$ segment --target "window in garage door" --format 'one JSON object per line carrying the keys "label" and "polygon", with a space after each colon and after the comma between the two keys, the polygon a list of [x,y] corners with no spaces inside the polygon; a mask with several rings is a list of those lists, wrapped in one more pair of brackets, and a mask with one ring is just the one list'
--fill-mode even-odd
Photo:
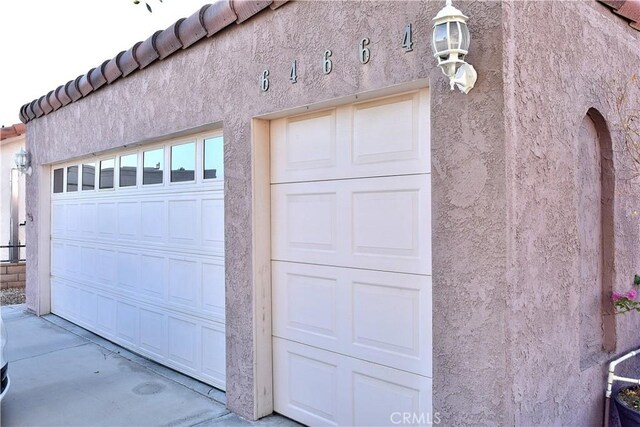
{"label": "window in garage door", "polygon": [[271,157],[271,233],[274,389],[274,405],[276,411],[309,425],[391,425],[393,413],[429,414],[431,410],[432,347],[430,151],[428,90],[413,92],[272,121],[270,127]]}
{"label": "window in garage door", "polygon": [[225,389],[224,197],[222,168],[213,177],[205,171],[205,148],[210,140],[219,141],[219,148],[215,153],[215,161],[223,164],[222,133],[216,132],[108,153],[53,166],[51,262],[52,309],[54,313],[145,356],[219,388]]}

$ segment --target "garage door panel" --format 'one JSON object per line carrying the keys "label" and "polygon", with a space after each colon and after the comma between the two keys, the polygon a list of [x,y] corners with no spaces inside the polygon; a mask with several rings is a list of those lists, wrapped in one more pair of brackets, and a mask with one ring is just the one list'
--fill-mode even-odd
{"label": "garage door panel", "polygon": [[428,112],[429,106],[428,94],[418,92],[404,95],[390,97],[379,100],[338,107],[333,109],[271,121],[271,182],[275,184],[282,183],[424,173],[430,173],[430,157]]}
{"label": "garage door panel", "polygon": [[140,268],[145,273],[140,276],[140,284],[142,292],[160,299],[166,299],[167,293],[167,267],[165,261],[165,257],[148,254],[142,254]]}
{"label": "garage door panel", "polygon": [[226,374],[226,357],[224,352],[221,352],[217,349],[224,348],[226,339],[224,325],[217,325],[214,327],[203,326],[201,330],[202,338],[202,371],[209,379],[217,384],[223,384]]}
{"label": "garage door panel", "polygon": [[138,346],[139,342],[138,335],[139,328],[138,321],[138,311],[135,305],[130,304],[120,301],[116,302],[116,335],[117,337],[126,341],[131,345]]}
{"label": "garage door panel", "polygon": [[[97,294],[97,316],[96,321],[97,329],[99,330],[108,332],[110,336],[115,336],[116,322],[116,301],[112,298],[107,297],[103,295]],[[63,314],[67,311],[62,309],[58,309],[52,311]]]}
{"label": "garage door panel", "polygon": [[[420,112],[420,95],[416,93],[369,102],[354,104],[353,119],[353,164],[361,166],[368,165],[376,165],[392,163],[415,163],[417,167],[424,156],[423,148],[420,144],[421,121]],[[402,170],[396,169],[396,174]],[[424,169],[420,172],[429,172]]]}
{"label": "garage door panel", "polygon": [[168,202],[169,208],[169,241],[173,243],[186,244],[196,244],[196,227],[199,222],[197,200],[193,199],[191,200],[171,200]]}
{"label": "garage door panel", "polygon": [[163,242],[166,238],[166,220],[165,209],[166,202],[164,201],[150,200],[152,201],[141,201],[141,240],[148,241]]}
{"label": "garage door panel", "polygon": [[119,239],[131,240],[135,240],[139,237],[140,221],[140,207],[138,202],[120,202],[117,204],[118,220],[117,218],[118,225]]}
{"label": "garage door panel", "polygon": [[430,180],[428,175],[412,175],[398,177],[329,181],[277,185],[272,187],[272,228],[279,231],[272,236],[272,257],[276,260],[424,274],[431,274],[430,222]]}
{"label": "garage door panel", "polygon": [[[275,410],[309,425],[342,425],[383,426],[401,423],[430,423],[432,365],[431,200],[429,113],[429,95],[426,89],[272,121],[270,127],[271,147],[271,212],[272,320]],[[405,421],[401,413],[411,414],[414,418]]]}
{"label": "garage door panel", "polygon": [[124,251],[118,251],[117,256],[117,267],[118,285],[129,288],[133,291],[138,286],[139,280],[139,268],[140,264],[139,255],[136,253]]}
{"label": "garage door panel", "polygon": [[[140,147],[91,159],[91,164],[105,160],[117,163],[122,156],[136,156],[141,178],[145,152],[163,152],[164,163],[156,165],[160,174],[164,173],[164,179],[154,185],[145,185],[139,180],[136,185],[121,188],[116,180],[114,189],[98,189],[80,182],[81,190],[69,192],[61,185],[62,191],[51,195],[52,229],[51,254],[52,311],[57,314],[127,348],[224,390],[226,375],[224,241],[224,187],[222,177],[205,173],[205,162],[222,164],[222,149],[204,159],[205,139],[214,138],[221,144],[222,136],[207,134],[189,138],[193,148],[188,154],[195,165],[193,182],[170,182],[170,159],[173,146],[184,144],[182,139],[152,146]],[[58,180],[71,167],[80,167],[87,162],[82,159],[52,167]]]}
{"label": "garage door panel", "polygon": [[169,267],[169,300],[179,304],[184,304],[189,306],[193,306],[197,305],[196,296],[197,296],[196,287],[202,282],[198,273],[198,266],[195,261],[184,259],[178,259],[169,257],[168,261]]}
{"label": "garage door panel", "polygon": [[431,413],[431,380],[425,377],[386,367],[274,337],[274,375],[281,379],[278,386],[274,391],[274,404],[277,411],[282,412],[299,421],[309,425],[351,425],[356,426],[393,425],[392,417],[394,413],[401,412],[426,415]]}
{"label": "garage door panel", "polygon": [[97,226],[98,235],[104,238],[111,238],[115,237],[117,226],[116,203],[106,203],[102,202],[97,204],[98,217]]}
{"label": "garage door panel", "polygon": [[224,263],[215,264],[202,261],[202,305],[204,310],[214,313],[221,318],[224,319],[225,315],[225,296]]}
{"label": "garage door panel", "polygon": [[187,370],[196,370],[196,365],[197,350],[199,343],[197,328],[197,323],[172,316],[168,317],[168,357],[176,363],[181,365]]}
{"label": "garage door panel", "polygon": [[154,353],[159,357],[165,357],[167,352],[165,339],[167,326],[166,325],[166,317],[163,312],[141,308],[140,311],[140,346],[150,352]]}
{"label": "garage door panel", "polygon": [[282,338],[335,352],[424,375],[430,376],[432,371],[431,301],[432,297],[430,276],[382,272],[274,261],[272,265],[273,303],[273,335]]}

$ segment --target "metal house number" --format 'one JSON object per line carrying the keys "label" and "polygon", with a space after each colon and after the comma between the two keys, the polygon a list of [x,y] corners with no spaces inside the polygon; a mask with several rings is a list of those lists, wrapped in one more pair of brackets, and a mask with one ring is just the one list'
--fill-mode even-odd
{"label": "metal house number", "polygon": [[368,47],[370,40],[369,38],[364,38],[360,41],[359,48],[359,53],[360,61],[363,65],[364,64],[368,63],[370,58],[370,51]]}
{"label": "metal house number", "polygon": [[268,70],[264,70],[262,73],[260,81],[262,91],[265,92],[269,89],[269,79],[268,81],[269,72]]}
{"label": "metal house number", "polygon": [[332,55],[332,51],[330,50],[326,50],[323,55],[323,70],[324,74],[329,74],[332,70],[332,63],[331,59],[329,59]]}
{"label": "metal house number", "polygon": [[[369,46],[371,42],[370,38],[364,37],[359,41],[358,48],[358,59],[361,64],[366,64],[370,62],[371,56],[371,51]],[[413,51],[413,28],[411,23],[407,23],[403,30],[402,42],[401,47],[404,52],[409,52]],[[323,52],[322,59],[322,70],[325,75],[331,74],[333,67],[332,57],[333,53],[332,50],[328,49]],[[270,74],[269,70],[265,69],[261,74],[260,79],[260,87],[261,91],[265,92],[269,90],[270,84],[269,78]],[[298,67],[297,60],[293,60],[290,67],[289,78],[292,85],[298,82]]]}
{"label": "metal house number", "polygon": [[405,27],[404,32],[402,43],[402,46],[405,52],[410,52],[413,50],[412,47],[413,43],[412,38],[412,25],[408,23]]}

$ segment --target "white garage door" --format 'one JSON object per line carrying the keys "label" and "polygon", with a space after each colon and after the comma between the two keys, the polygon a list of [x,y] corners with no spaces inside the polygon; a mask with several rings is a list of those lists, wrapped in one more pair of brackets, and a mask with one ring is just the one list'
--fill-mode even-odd
{"label": "white garage door", "polygon": [[272,287],[273,293],[274,399],[276,411],[310,425],[388,425],[413,422],[426,424],[431,416],[432,352],[430,151],[428,90],[424,90],[271,122]]}
{"label": "white garage door", "polygon": [[223,141],[220,133],[195,136],[79,160],[52,167],[52,259],[51,268],[52,312],[143,355],[219,388],[225,388],[225,358]]}

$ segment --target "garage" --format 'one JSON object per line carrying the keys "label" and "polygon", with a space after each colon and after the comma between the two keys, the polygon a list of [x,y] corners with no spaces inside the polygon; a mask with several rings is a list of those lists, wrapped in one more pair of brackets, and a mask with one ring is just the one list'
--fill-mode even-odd
{"label": "garage", "polygon": [[389,425],[409,415],[413,423],[425,423],[431,412],[432,360],[431,233],[429,95],[426,89],[271,121],[270,130],[271,152],[271,225],[274,398],[274,410],[308,425]]}
{"label": "garage", "polygon": [[106,152],[55,165],[51,169],[51,296],[52,312],[133,351],[216,387],[225,389],[225,313],[223,139],[220,131]]}

